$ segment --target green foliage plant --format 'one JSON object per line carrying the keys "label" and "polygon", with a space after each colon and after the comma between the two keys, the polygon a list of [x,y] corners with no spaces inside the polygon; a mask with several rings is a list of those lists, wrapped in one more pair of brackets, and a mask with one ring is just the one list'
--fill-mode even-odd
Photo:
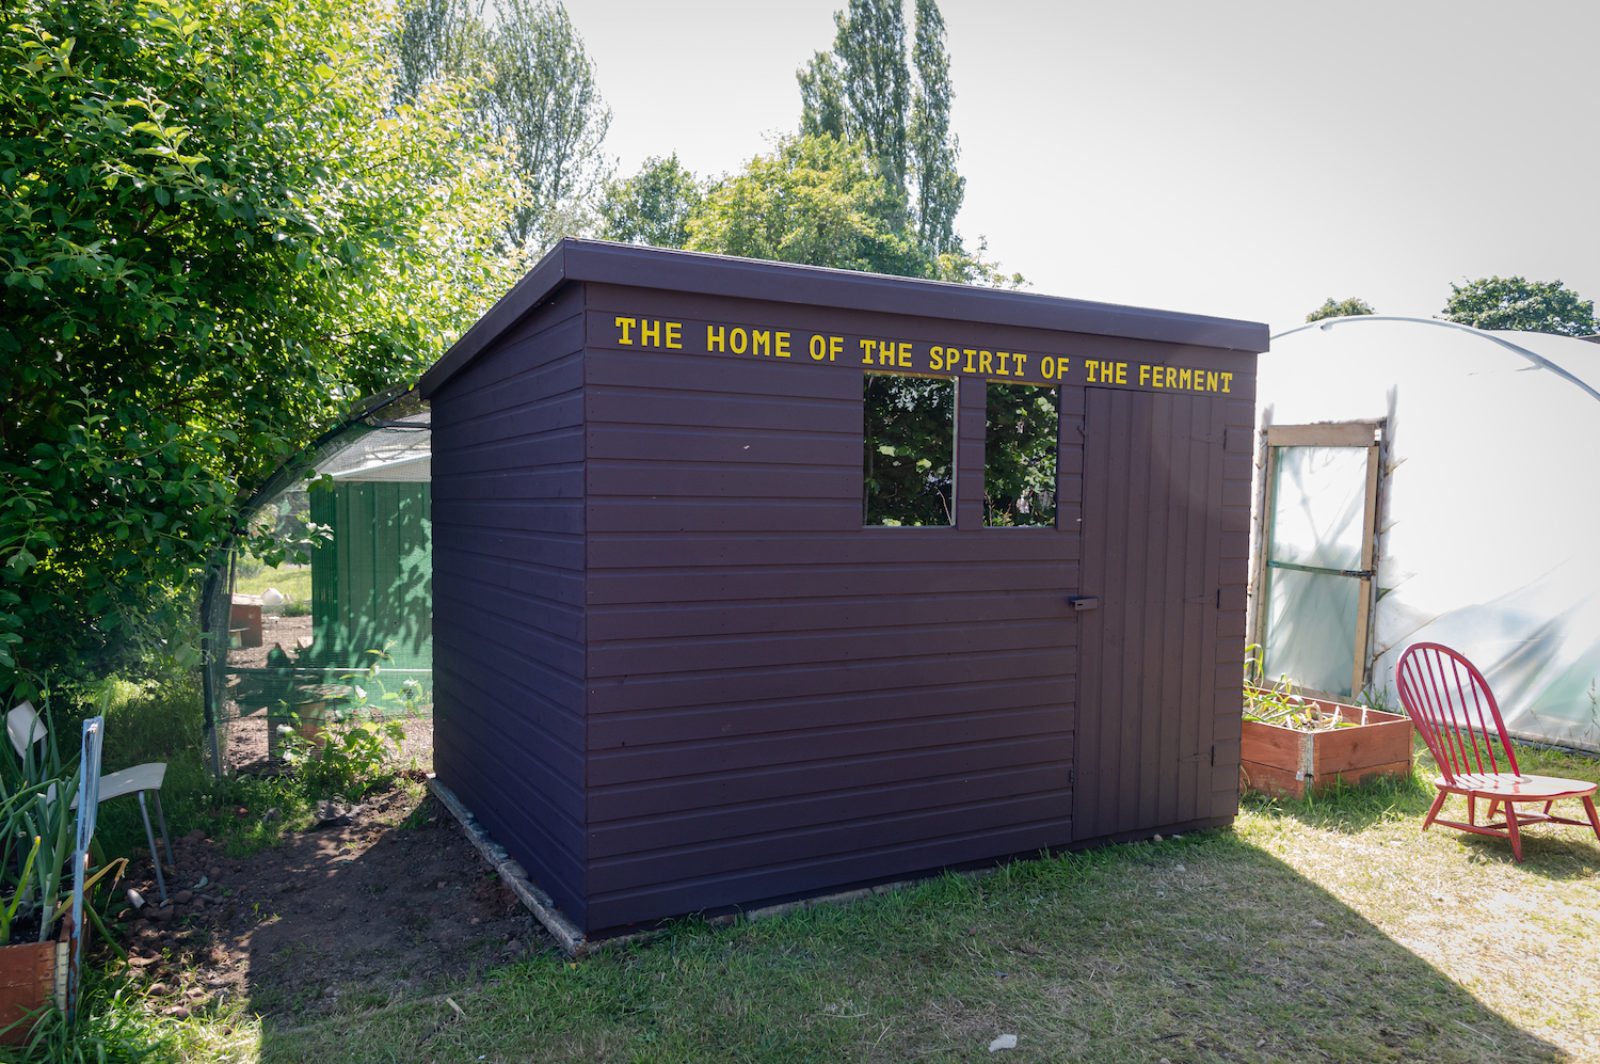
{"label": "green foliage plant", "polygon": [[[280,726],[280,735],[285,739],[285,759],[295,770],[314,798],[340,797],[353,801],[390,781],[397,769],[405,731],[399,716],[413,718],[419,714],[420,684],[414,679],[404,680],[399,691],[385,691],[381,679],[383,651],[368,651],[373,660],[365,670],[340,677],[351,686],[353,697],[322,718],[316,738],[308,738],[301,727],[307,722],[294,713],[289,724]],[[379,693],[377,702],[372,701],[370,689]]]}
{"label": "green foliage plant", "polygon": [[198,571],[236,533],[240,504],[272,471],[358,399],[415,375],[508,284],[515,263],[495,250],[515,201],[489,150],[465,125],[462,87],[446,79],[398,107],[381,41],[390,17],[381,0],[11,0],[0,14],[0,387],[7,405],[0,427],[0,691],[30,698],[46,670],[68,678],[96,677],[155,658],[195,659],[187,640]]}
{"label": "green foliage plant", "polygon": [[674,152],[669,157],[649,157],[633,177],[607,182],[599,207],[601,226],[600,235],[606,239],[666,248],[683,248],[689,240],[688,220],[704,198],[704,189],[694,174],[682,166]]}
{"label": "green foliage plant", "polygon": [[[1342,719],[1336,711],[1325,710],[1316,702],[1296,694],[1292,682],[1285,676],[1269,686],[1246,682],[1243,691],[1243,719],[1306,732],[1324,731],[1353,725]],[[1263,648],[1255,643],[1246,648],[1250,664],[1249,675],[1262,678]]]}
{"label": "green foliage plant", "polygon": [[1451,284],[1452,293],[1442,311],[1444,319],[1481,329],[1531,331],[1573,336],[1585,336],[1600,333],[1600,320],[1595,317],[1593,300],[1584,300],[1557,280],[1552,282],[1533,282],[1519,276],[1503,278],[1495,276],[1471,281],[1464,285]]}
{"label": "green foliage plant", "polygon": [[1341,301],[1328,297],[1321,306],[1309,313],[1304,320],[1308,323],[1331,318],[1350,316],[1363,316],[1376,314],[1374,308],[1365,301],[1356,297],[1351,297]]}

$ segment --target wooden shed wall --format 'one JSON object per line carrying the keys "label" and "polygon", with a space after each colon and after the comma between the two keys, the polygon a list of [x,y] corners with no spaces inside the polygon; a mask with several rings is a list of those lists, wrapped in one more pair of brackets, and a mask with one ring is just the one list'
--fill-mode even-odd
{"label": "wooden shed wall", "polygon": [[579,287],[569,287],[511,329],[433,396],[435,763],[438,774],[580,926],[585,922],[584,546],[583,461],[583,334]]}
{"label": "wooden shed wall", "polygon": [[[588,587],[588,917],[591,931],[678,912],[794,894],[1079,841],[1073,827],[1080,619],[1066,599],[1080,590],[1083,388],[1063,388],[1057,529],[982,528],[984,381],[964,378],[958,390],[958,528],[863,528],[861,514],[862,376],[860,368],[624,349],[611,341],[618,314],[885,334],[919,342],[1015,344],[1016,349],[1061,349],[1062,335],[591,285],[587,301],[590,351],[586,378]],[[1205,772],[1191,763],[1183,823],[1217,815],[1215,775],[1208,755]],[[1081,336],[1075,351],[1166,358],[1171,349]],[[1182,397],[1209,418],[1224,419],[1221,399]],[[1188,633],[1217,625],[1218,601]]]}

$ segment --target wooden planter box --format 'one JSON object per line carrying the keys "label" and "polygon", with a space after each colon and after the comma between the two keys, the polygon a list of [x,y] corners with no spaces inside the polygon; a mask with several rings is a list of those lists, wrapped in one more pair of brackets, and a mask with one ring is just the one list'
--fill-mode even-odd
{"label": "wooden planter box", "polygon": [[68,970],[68,942],[63,940],[0,946],[0,1044],[17,1045],[25,1043],[31,1034],[33,1024],[24,1022],[29,1013],[37,1012],[52,1000],[61,1008],[66,1008],[66,985]]}
{"label": "wooden planter box", "polygon": [[1273,796],[1303,797],[1307,792],[1322,793],[1341,777],[1346,785],[1356,785],[1378,777],[1407,775],[1411,769],[1411,722],[1407,717],[1319,699],[1308,699],[1326,710],[1337,710],[1342,718],[1356,726],[1309,732],[1248,720],[1243,722],[1241,741],[1241,781],[1244,788]]}

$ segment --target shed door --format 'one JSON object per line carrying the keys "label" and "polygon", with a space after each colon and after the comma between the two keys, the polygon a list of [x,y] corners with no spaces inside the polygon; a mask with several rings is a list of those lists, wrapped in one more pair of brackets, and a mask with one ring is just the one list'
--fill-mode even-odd
{"label": "shed door", "polygon": [[1298,688],[1347,700],[1364,688],[1373,590],[1376,515],[1380,466],[1381,421],[1299,426],[1268,426],[1266,437],[1264,519],[1256,580],[1264,607],[1257,607],[1255,642],[1262,648],[1261,679],[1272,683],[1285,676]]}
{"label": "shed door", "polygon": [[1098,608],[1080,613],[1079,715],[1073,835],[1079,841],[1172,825],[1210,816],[1211,773],[1224,443],[1223,403],[1195,396],[1088,389],[1085,396],[1082,558],[1082,594],[1099,598]]}

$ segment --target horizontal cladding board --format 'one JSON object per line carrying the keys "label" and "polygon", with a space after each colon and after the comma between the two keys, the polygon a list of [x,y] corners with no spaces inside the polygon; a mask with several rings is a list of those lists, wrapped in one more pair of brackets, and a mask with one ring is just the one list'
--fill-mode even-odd
{"label": "horizontal cladding board", "polygon": [[828,662],[841,664],[914,655],[981,655],[987,652],[1062,647],[1072,640],[1073,619],[1064,617],[1031,621],[991,622],[976,628],[939,618],[939,626],[895,627],[837,632],[782,633],[772,636],[729,636],[590,645],[588,674],[591,680],[614,676],[656,675],[697,670],[752,668]]}
{"label": "horizontal cladding board", "polygon": [[[656,605],[600,606],[590,599],[588,638],[595,644],[615,640],[779,633],[883,627],[900,624],[984,623],[1013,620],[1064,619],[1073,612],[1058,589],[1047,587],[1042,590],[1017,582],[969,593],[909,593],[903,582],[862,580],[860,597],[798,598],[794,593],[803,574],[706,573],[700,580],[720,585],[709,594]],[[745,590],[741,596],[764,601],[729,603],[717,590]],[[641,573],[636,579],[642,584],[659,578]]]}
{"label": "horizontal cladding board", "polygon": [[800,530],[837,531],[860,526],[860,505],[853,499],[764,499],[686,498],[652,499],[633,497],[590,499],[584,511],[588,528],[593,533],[616,532],[795,531]]}
{"label": "horizontal cladding board", "polygon": [[569,844],[571,840],[551,830],[550,821],[541,819],[537,807],[507,801],[501,788],[491,779],[468,773],[454,778],[440,777],[440,782],[448,786],[479,821],[486,833],[520,863],[533,881],[549,894],[567,917],[582,926],[589,902],[581,850],[574,852]]}
{"label": "horizontal cladding board", "polygon": [[577,466],[584,462],[584,432],[582,426],[570,426],[512,436],[501,436],[480,444],[453,439],[451,451],[434,450],[433,469],[438,471],[441,457],[447,460],[446,468],[451,475],[466,475],[526,468]]}
{"label": "horizontal cladding board", "polygon": [[515,529],[480,529],[467,525],[451,533],[451,568],[446,568],[436,563],[435,569],[470,575],[480,574],[492,568],[501,568],[507,573],[528,571],[544,578],[556,573],[568,572],[581,573],[585,568],[586,550],[584,538],[577,534],[524,531]]}
{"label": "horizontal cladding board", "polygon": [[586,362],[577,352],[561,360],[530,368],[519,374],[483,387],[461,400],[459,409],[448,409],[442,423],[452,435],[476,446],[506,436],[517,436],[565,424],[573,412],[581,412]]}
{"label": "horizontal cladding board", "polygon": [[[1075,714],[1066,706],[1045,706],[978,714],[917,718],[772,735],[766,734],[658,746],[591,751],[588,760],[588,783],[591,788],[617,784],[633,784],[659,780],[676,781],[721,773],[778,767],[948,746],[978,746],[1029,737],[1042,744],[1065,741]],[[862,766],[863,780],[872,778],[871,766]]]}
{"label": "horizontal cladding board", "polygon": [[[930,590],[957,590],[968,586],[956,574],[968,571],[1028,571],[1038,580],[1039,566],[1077,561],[1080,537],[1075,529],[992,529],[958,530],[946,527],[883,528],[860,526],[858,511],[854,525],[834,533],[798,535],[780,529],[769,535],[632,534],[625,532],[596,533],[589,538],[588,568],[599,577],[602,571],[657,567],[664,563],[645,559],[668,558],[672,568],[769,566],[781,571],[800,572],[799,566],[820,573],[851,566],[894,567]],[[623,580],[636,580],[634,574],[621,574]]]}
{"label": "horizontal cladding board", "polygon": [[497,559],[486,551],[470,550],[454,543],[450,552],[440,552],[436,540],[434,597],[436,603],[445,600],[457,602],[464,611],[472,611],[479,588],[486,585],[507,588],[529,600],[503,615],[514,621],[525,620],[528,609],[544,602],[575,611],[583,608],[584,582],[581,571],[518,561],[503,557]]}
{"label": "horizontal cladding board", "polygon": [[812,893],[830,888],[896,877],[1065,845],[1072,835],[1069,819],[1052,819],[1040,823],[1011,825],[958,836],[877,846],[804,864],[753,870],[741,875],[722,875],[667,884],[655,884],[635,891],[590,895],[587,927],[592,931],[620,928],[626,924],[695,911]]}
{"label": "horizontal cladding board", "polygon": [[583,424],[583,393],[575,390],[562,393],[544,395],[533,401],[516,407],[466,415],[454,421],[441,421],[435,431],[435,453],[453,458],[456,454],[474,449],[499,445],[503,441],[532,440],[542,435],[580,429]]}
{"label": "horizontal cladding board", "polygon": [[518,789],[514,783],[530,770],[512,747],[504,756],[487,755],[481,742],[471,735],[446,730],[440,737],[438,748],[444,756],[440,763],[458,766],[462,771],[449,775],[440,773],[452,790],[465,789],[467,779],[474,790],[484,792],[484,803],[495,808],[520,809],[555,848],[566,854],[574,867],[581,865],[585,848],[583,822],[584,807],[581,794],[573,795],[563,780],[551,773],[538,790]]}
{"label": "horizontal cladding board", "polygon": [[847,434],[800,431],[755,433],[745,429],[709,429],[702,427],[674,426],[639,427],[595,423],[589,427],[586,443],[589,460],[639,460],[655,464],[668,463],[724,462],[788,468],[803,463],[810,468],[846,465],[853,467],[861,462],[862,436],[860,428]]}
{"label": "horizontal cladding board", "polygon": [[[580,706],[564,705],[557,700],[568,696],[568,686],[560,678],[541,673],[502,674],[482,667],[478,662],[459,662],[435,674],[448,682],[444,695],[449,699],[440,715],[443,732],[481,745],[485,763],[501,766],[504,775],[517,775],[528,771],[520,762],[530,760],[552,774],[552,779],[569,788],[573,798],[581,798],[584,775],[584,728]],[[539,695],[530,694],[530,686],[541,679],[547,681]]]}
{"label": "horizontal cladding board", "polygon": [[626,392],[615,390],[603,394],[585,393],[585,419],[591,423],[605,422],[629,425],[705,426],[712,428],[741,428],[752,431],[771,430],[788,433],[800,430],[859,434],[862,429],[862,405],[859,397],[851,401],[820,399],[793,399],[780,394],[762,397],[708,393],[686,393]]}
{"label": "horizontal cladding board", "polygon": [[437,407],[440,403],[453,410],[450,405],[458,402],[479,403],[498,386],[528,374],[542,366],[581,354],[584,344],[584,320],[576,306],[552,307],[530,318],[528,322],[512,334],[505,336],[440,391],[429,397],[430,403]]}
{"label": "horizontal cladding board", "polygon": [[843,689],[865,692],[915,688],[951,683],[1006,682],[1012,680],[1058,676],[1064,680],[1074,677],[1078,658],[1074,647],[1068,646],[977,655],[913,657],[899,660],[871,660],[855,663],[846,674],[831,664],[807,663],[801,666],[778,669],[715,670],[699,674],[666,675],[657,678],[621,677],[606,680],[590,677],[588,704],[590,717],[607,712],[626,712],[743,703],[769,698],[775,689],[790,697],[838,694]]}
{"label": "horizontal cladding board", "polygon": [[603,497],[729,497],[741,500],[769,499],[781,501],[790,499],[847,500],[852,507],[859,506],[858,497],[861,491],[861,472],[855,467],[799,466],[752,468],[736,464],[701,462],[688,463],[622,462],[592,459],[587,464],[586,492],[596,503]]}
{"label": "horizontal cladding board", "polygon": [[834,826],[849,830],[849,822],[922,810],[950,808],[1024,796],[1061,792],[1067,773],[1060,763],[1009,767],[995,772],[910,781],[883,787],[863,787],[835,793],[713,809],[666,817],[648,813],[627,821],[591,825],[588,844],[590,861],[703,845],[710,841],[755,837]]}
{"label": "horizontal cladding board", "polygon": [[[529,501],[515,500],[502,503],[491,499],[455,500],[442,496],[439,482],[435,481],[433,487],[433,521],[435,553],[452,547],[464,537],[493,536],[507,531],[529,533],[547,532],[558,534],[582,535],[584,528],[584,505],[581,499]],[[445,535],[453,536],[446,545]]]}
{"label": "horizontal cladding board", "polygon": [[793,373],[783,360],[723,359],[671,351],[627,351],[599,348],[592,350],[587,359],[586,383],[599,394],[612,389],[654,389],[666,391],[705,392],[752,396],[790,396],[798,398],[861,400],[862,385],[835,374]]}
{"label": "horizontal cladding board", "polygon": [[524,623],[519,624],[510,619],[489,614],[466,603],[452,603],[448,613],[440,613],[436,598],[435,655],[437,660],[440,645],[454,648],[455,641],[446,639],[446,632],[460,632],[460,638],[482,647],[469,655],[485,667],[493,666],[503,658],[509,658],[511,663],[500,667],[515,671],[540,665],[560,675],[583,676],[584,649],[581,640],[560,639]]}
{"label": "horizontal cladding board", "polygon": [[946,838],[1044,820],[1071,818],[1071,792],[1065,788],[1042,794],[1028,794],[966,805],[917,810],[768,835],[716,841],[675,849],[589,861],[587,882],[592,893],[640,889],[651,884],[716,875],[729,875],[766,867],[791,865],[885,845]]}
{"label": "horizontal cladding board", "polygon": [[625,746],[638,747],[657,743],[690,742],[862,723],[1042,706],[1059,706],[1070,715],[1077,685],[1074,680],[1053,676],[1047,678],[864,692],[847,683],[832,693],[818,696],[774,698],[737,705],[698,705],[677,710],[648,710],[627,714],[591,714],[588,718],[588,749],[593,753]]}
{"label": "horizontal cladding board", "polygon": [[494,501],[506,505],[547,501],[580,500],[584,493],[583,465],[576,463],[561,467],[536,467],[453,474],[446,482],[434,481],[433,498],[436,504]]}
{"label": "horizontal cladding board", "polygon": [[1043,742],[1035,735],[982,744],[893,751],[887,753],[844,757],[828,762],[812,762],[660,781],[622,783],[610,787],[590,786],[587,822],[591,825],[633,819],[645,814],[665,816],[690,810],[727,807],[776,799],[795,798],[860,788],[866,780],[877,786],[971,773],[986,773],[1027,765],[1056,764],[1064,768],[1072,764],[1073,735],[1068,733]]}

